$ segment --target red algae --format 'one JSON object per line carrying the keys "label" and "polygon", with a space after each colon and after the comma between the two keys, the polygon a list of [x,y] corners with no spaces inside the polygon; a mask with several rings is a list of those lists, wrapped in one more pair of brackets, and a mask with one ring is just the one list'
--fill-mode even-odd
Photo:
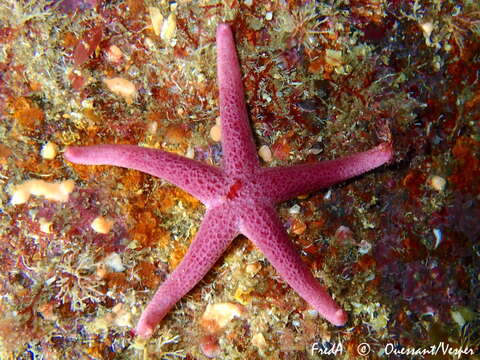
{"label": "red algae", "polygon": [[448,178],[452,183],[461,190],[471,193],[480,193],[480,141],[476,141],[470,138],[464,137],[459,137],[453,146],[452,153],[458,163],[453,174]]}
{"label": "red algae", "polygon": [[87,31],[79,41],[78,41],[73,53],[73,62],[76,67],[79,67],[88,61],[90,57],[96,50],[102,38],[103,30],[103,25],[99,25]]}

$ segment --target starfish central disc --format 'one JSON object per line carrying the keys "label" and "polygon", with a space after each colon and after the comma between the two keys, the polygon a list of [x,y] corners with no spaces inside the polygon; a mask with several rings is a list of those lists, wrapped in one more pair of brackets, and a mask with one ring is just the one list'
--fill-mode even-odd
{"label": "starfish central disc", "polygon": [[232,200],[238,197],[240,189],[242,188],[242,183],[240,179],[236,179],[233,185],[231,185],[226,196],[228,198],[226,199]]}

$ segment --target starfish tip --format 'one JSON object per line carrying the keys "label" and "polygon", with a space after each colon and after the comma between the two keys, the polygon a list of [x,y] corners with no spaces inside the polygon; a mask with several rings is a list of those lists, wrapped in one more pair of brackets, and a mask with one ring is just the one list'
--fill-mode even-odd
{"label": "starfish tip", "polygon": [[141,338],[146,339],[150,338],[151,337],[153,333],[153,329],[151,326],[144,324],[140,324],[142,323],[138,324],[135,330],[134,329],[135,334]]}
{"label": "starfish tip", "polygon": [[71,162],[74,162],[75,158],[75,147],[67,147],[65,150],[63,155],[65,159]]}
{"label": "starfish tip", "polygon": [[331,320],[332,324],[333,324],[336,326],[344,326],[346,323],[348,319],[348,315],[347,314],[344,310],[340,309],[336,311]]}
{"label": "starfish tip", "polygon": [[391,141],[387,142],[384,142],[378,145],[374,148],[369,151],[373,156],[372,158],[376,159],[378,162],[378,166],[382,165],[383,164],[388,163],[393,160],[394,153],[393,149],[393,145]]}
{"label": "starfish tip", "polygon": [[230,26],[226,23],[219,23],[217,27],[217,37],[225,36],[227,34],[231,32]]}
{"label": "starfish tip", "polygon": [[393,146],[392,142],[387,142],[383,144],[384,146],[383,145],[384,150],[388,157],[388,160],[391,160],[393,156]]}

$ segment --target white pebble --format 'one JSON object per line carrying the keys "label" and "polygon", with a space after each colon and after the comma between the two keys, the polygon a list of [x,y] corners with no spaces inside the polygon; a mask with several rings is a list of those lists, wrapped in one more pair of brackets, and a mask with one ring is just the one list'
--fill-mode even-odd
{"label": "white pebble", "polygon": [[263,161],[268,162],[272,161],[272,153],[270,149],[267,145],[262,145],[258,151],[258,153],[260,157]]}
{"label": "white pebble", "polygon": [[430,187],[439,192],[442,192],[445,188],[446,184],[446,180],[442,177],[437,175],[431,175],[428,180],[428,185],[429,183]]}
{"label": "white pebble", "polygon": [[434,249],[437,249],[440,244],[442,240],[442,233],[440,229],[436,228],[432,230],[436,240],[435,242]]}
{"label": "white pebble", "polygon": [[155,34],[155,35],[159,36],[160,34],[163,21],[163,16],[158,8],[154,7],[149,7],[148,10],[149,10],[150,18],[152,25],[153,30]]}
{"label": "white pebble", "polygon": [[49,160],[51,160],[55,158],[58,152],[58,147],[55,143],[51,142],[47,142],[49,143],[44,144],[41,150],[41,154],[42,158]]}
{"label": "white pebble", "polygon": [[213,141],[218,142],[221,140],[221,126],[217,124],[213,126],[210,131],[210,136]]}
{"label": "white pebble", "polygon": [[119,254],[115,253],[111,253],[104,259],[104,263],[114,271],[117,272],[122,272],[125,270],[125,266],[123,265],[122,260]]}
{"label": "white pebble", "polygon": [[97,216],[99,217],[95,218],[91,224],[91,228],[96,232],[103,234],[107,234],[112,229],[113,225],[113,221],[110,220],[102,216]]}
{"label": "white pebble", "polygon": [[301,207],[297,204],[293,205],[289,210],[289,213],[293,215],[294,214],[299,214],[301,209]]}
{"label": "white pebble", "polygon": [[68,201],[69,195],[73,190],[75,185],[74,180],[68,180],[61,182],[53,183],[49,183],[43,180],[34,179],[26,181],[25,182],[14,187],[12,193],[12,197],[10,201],[11,205],[23,204],[27,202],[31,195],[39,196],[43,196],[48,200],[64,202]]}
{"label": "white pebble", "polygon": [[160,34],[160,37],[166,42],[170,42],[174,35],[176,30],[176,17],[174,13],[171,13],[168,17],[163,23]]}
{"label": "white pebble", "polygon": [[218,303],[216,304],[208,304],[206,309],[204,313],[201,318],[201,323],[206,324],[210,327],[214,327],[218,329],[222,329],[234,318],[238,317],[242,317],[244,311],[241,305],[233,303]]}
{"label": "white pebble", "polygon": [[116,77],[114,78],[107,78],[103,80],[105,84],[111,92],[124,98],[127,104],[132,104],[133,100],[136,95],[136,88],[133,82],[123,78]]}
{"label": "white pebble", "polygon": [[45,233],[51,233],[51,230],[52,222],[47,221],[45,218],[40,218],[39,221],[40,227],[40,231],[44,232]]}

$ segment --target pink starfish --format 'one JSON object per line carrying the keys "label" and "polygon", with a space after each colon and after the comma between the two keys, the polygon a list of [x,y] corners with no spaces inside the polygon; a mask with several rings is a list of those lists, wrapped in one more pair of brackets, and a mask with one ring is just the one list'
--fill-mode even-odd
{"label": "pink starfish", "polygon": [[367,151],[330,161],[286,167],[262,168],[259,162],[248,119],[243,89],[241,72],[230,27],[221,23],[217,30],[217,57],[223,156],[222,168],[218,168],[161,150],[129,145],[100,145],[84,147],[69,147],[65,152],[66,159],[75,163],[91,165],[114,165],[138,170],[166,180],[178,186],[199,199],[206,207],[206,214],[198,232],[182,262],[159,288],[143,313],[136,328],[137,334],[146,338],[151,336],[156,326],[179,299],[192,289],[205,275],[237,235],[244,234],[259,248],[284,280],[325,318],[334,325],[340,326],[346,323],[347,315],[313,276],[296,251],[275,211],[275,204],[356,176],[386,163],[392,156],[391,143],[383,143]]}

